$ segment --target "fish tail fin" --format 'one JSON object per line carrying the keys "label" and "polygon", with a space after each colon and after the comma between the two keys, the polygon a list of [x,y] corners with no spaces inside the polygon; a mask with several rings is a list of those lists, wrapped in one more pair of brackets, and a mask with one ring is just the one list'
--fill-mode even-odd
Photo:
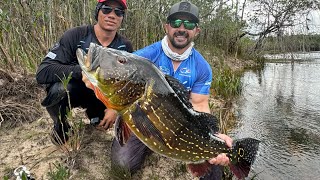
{"label": "fish tail fin", "polygon": [[253,163],[255,159],[256,155],[258,151],[258,148],[260,141],[255,139],[249,138],[243,138],[245,139],[241,139],[234,141],[232,150],[232,154],[229,155],[230,162],[231,162],[229,166],[231,170],[238,179],[243,179],[248,176],[251,166]]}
{"label": "fish tail fin", "polygon": [[208,173],[210,170],[210,166],[212,166],[212,164],[211,164],[207,161],[206,161],[202,163],[195,163],[197,164],[191,163],[192,164],[187,164],[187,168],[192,175],[196,177],[201,177]]}

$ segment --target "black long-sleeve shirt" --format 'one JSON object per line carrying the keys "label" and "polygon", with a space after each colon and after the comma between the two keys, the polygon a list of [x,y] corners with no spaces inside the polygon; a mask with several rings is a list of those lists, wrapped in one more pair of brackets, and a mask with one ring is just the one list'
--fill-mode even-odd
{"label": "black long-sleeve shirt", "polygon": [[[76,53],[77,48],[82,48],[87,53],[89,46],[91,42],[101,45],[96,36],[92,25],[86,25],[73,28],[66,31],[57,43],[53,46],[40,64],[37,71],[36,79],[39,84],[51,84],[56,82],[60,82],[63,77],[69,75],[72,71],[72,78],[77,80],[81,80],[82,76],[80,67],[77,60]],[[130,41],[124,37],[117,33],[115,37],[111,43],[108,47],[120,50],[124,50],[129,52],[133,51],[132,45]]]}

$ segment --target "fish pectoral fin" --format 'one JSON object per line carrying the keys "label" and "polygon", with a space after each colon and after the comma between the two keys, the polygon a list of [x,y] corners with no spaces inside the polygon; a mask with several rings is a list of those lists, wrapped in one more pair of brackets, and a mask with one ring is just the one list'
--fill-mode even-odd
{"label": "fish pectoral fin", "polygon": [[136,106],[135,111],[134,111],[130,114],[132,115],[132,119],[136,127],[145,137],[149,138],[153,138],[164,145],[165,145],[165,142],[160,131],[156,128],[152,121],[149,119],[147,115],[141,108],[137,103]]}
{"label": "fish pectoral fin", "polygon": [[207,161],[206,161],[202,163],[193,164],[195,163],[189,164],[187,164],[187,168],[188,170],[193,176],[198,177],[202,177],[209,173],[211,169],[212,168],[210,167],[215,165],[211,164]]}
{"label": "fish pectoral fin", "polygon": [[122,116],[117,116],[117,117],[114,128],[115,132],[115,137],[117,141],[118,141],[121,146],[123,146],[128,140],[130,136],[131,132],[128,126],[123,120]]}

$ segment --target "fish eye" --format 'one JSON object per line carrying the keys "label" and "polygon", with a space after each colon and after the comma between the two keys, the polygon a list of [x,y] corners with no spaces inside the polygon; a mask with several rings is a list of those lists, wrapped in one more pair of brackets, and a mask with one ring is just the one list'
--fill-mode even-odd
{"label": "fish eye", "polygon": [[118,57],[117,61],[121,64],[124,64],[128,61],[126,59],[122,57]]}

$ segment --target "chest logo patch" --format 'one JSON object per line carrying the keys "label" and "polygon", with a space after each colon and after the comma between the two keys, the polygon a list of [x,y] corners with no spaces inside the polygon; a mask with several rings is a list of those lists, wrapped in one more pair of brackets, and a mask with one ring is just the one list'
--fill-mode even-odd
{"label": "chest logo patch", "polygon": [[168,68],[164,66],[159,66],[159,69],[165,74],[170,75],[170,72]]}
{"label": "chest logo patch", "polygon": [[180,71],[180,73],[185,74],[190,74],[191,72],[191,70],[187,68],[182,68]]}

